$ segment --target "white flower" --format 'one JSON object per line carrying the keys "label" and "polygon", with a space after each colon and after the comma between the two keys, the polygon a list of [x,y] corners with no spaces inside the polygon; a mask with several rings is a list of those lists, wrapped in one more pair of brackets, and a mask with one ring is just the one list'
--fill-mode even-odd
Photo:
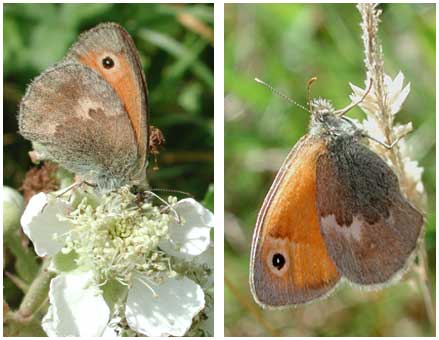
{"label": "white flower", "polygon": [[[408,123],[404,125],[397,124],[393,124],[394,117],[400,110],[410,91],[410,83],[403,88],[404,76],[400,71],[393,81],[390,76],[384,74],[383,88],[378,91],[375,86],[378,84],[373,83],[369,93],[359,105],[367,115],[367,119],[363,120],[362,125],[363,130],[371,137],[378,141],[390,143],[398,141],[412,130],[412,124]],[[350,83],[353,93],[350,97],[352,101],[358,102],[364,96],[366,89],[362,89]],[[373,150],[383,152],[382,146],[377,145],[373,145]],[[390,123],[391,131],[386,130],[383,126],[388,126]],[[388,121],[383,117],[389,117]],[[387,139],[391,136],[391,140]]]}
{"label": "white flower", "polygon": [[[147,277],[142,277],[138,276],[133,279],[133,284],[129,291],[126,306],[126,316],[129,326],[133,329],[148,336],[182,336],[188,331],[192,323],[192,318],[200,312],[204,307],[204,293],[200,286],[191,280],[184,278],[167,278],[160,284],[156,286],[149,282]],[[151,289],[146,286],[151,284]]]}
{"label": "white flower", "polygon": [[379,124],[376,120],[369,117],[368,117],[362,121],[361,126],[367,133],[370,136],[380,141],[384,141],[385,139],[384,133],[382,129],[380,128]]}
{"label": "white flower", "polygon": [[404,75],[400,71],[393,81],[388,75],[384,74],[384,82],[388,92],[388,99],[391,106],[391,113],[394,115],[400,111],[402,105],[406,99],[410,91],[410,82],[403,88]]}
{"label": "white flower", "polygon": [[413,189],[417,192],[420,197],[424,197],[425,189],[422,180],[422,175],[424,171],[424,168],[420,166],[418,161],[411,160],[410,156],[409,148],[408,144],[403,139],[399,144],[402,161],[403,169],[406,176],[410,181],[410,183],[413,187]]}
{"label": "white flower", "polygon": [[407,159],[404,163],[404,171],[411,177],[413,182],[416,183],[416,189],[420,194],[424,193],[424,188],[423,184],[421,180],[424,169],[420,167],[418,162],[416,161],[412,161]]}
{"label": "white flower", "polygon": [[60,275],[51,280],[49,293],[50,305],[49,310],[43,320],[42,325],[48,336],[84,336],[89,337],[102,335],[107,325],[110,315],[110,310],[103,297],[100,293],[96,286],[92,286],[92,273],[79,271]]}
{"label": "white flower", "polygon": [[[393,115],[397,114],[400,110],[410,91],[410,82],[403,88],[404,75],[400,71],[393,81],[386,73],[384,76],[384,90],[387,96],[387,104],[390,108],[390,113]],[[359,105],[365,112],[376,116],[381,114],[380,102],[376,96],[375,88],[375,84],[372,84],[372,87],[369,93],[363,101]],[[359,101],[363,96],[366,90],[367,89],[362,89],[350,83],[353,93],[349,98],[354,102]]]}
{"label": "white flower", "polygon": [[43,193],[39,193],[31,198],[21,218],[21,224],[24,232],[28,238],[32,240],[36,252],[38,256],[54,255],[63,248],[65,238],[64,234],[71,230],[72,226],[69,222],[59,220],[59,215],[68,214],[71,210],[71,206],[65,202],[60,200],[54,199]]}
{"label": "white flower", "polygon": [[[50,268],[60,274],[50,282],[50,307],[43,321],[43,328],[49,336],[104,336],[109,337],[141,334],[153,336],[183,336],[191,327],[194,319],[205,306],[205,296],[206,282],[213,281],[213,270],[207,269],[213,266],[213,246],[210,239],[210,232],[213,225],[213,215],[193,199],[186,199],[164,207],[153,205],[151,201],[139,202],[127,188],[122,188],[118,191],[100,197],[89,193],[77,194],[71,203],[47,194],[38,194],[32,198],[21,219],[23,229],[33,243],[39,256],[52,255],[53,259]],[[175,213],[180,217],[181,224],[176,222]]]}
{"label": "white flower", "polygon": [[193,199],[189,198],[180,201],[173,205],[173,208],[181,218],[181,224],[174,220],[169,226],[170,239],[160,242],[160,247],[168,253],[174,256],[186,259],[191,259],[207,250],[210,244],[210,233],[213,226],[213,214]]}

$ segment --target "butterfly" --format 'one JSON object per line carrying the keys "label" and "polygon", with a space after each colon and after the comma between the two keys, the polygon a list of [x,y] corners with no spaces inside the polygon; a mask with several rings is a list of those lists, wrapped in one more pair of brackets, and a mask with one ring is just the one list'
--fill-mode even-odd
{"label": "butterfly", "polygon": [[364,145],[365,133],[343,115],[358,103],[354,103],[343,110],[335,110],[330,102],[324,99],[314,99],[310,102],[311,120],[308,134],[300,139],[285,159],[259,211],[252,243],[250,266],[250,285],[255,301],[263,307],[278,308],[304,304],[329,295],[343,278],[358,286],[369,287],[379,287],[391,281],[404,270],[416,248],[424,221],[423,216],[401,193],[397,176],[381,157]]}
{"label": "butterfly", "polygon": [[61,62],[45,71],[30,84],[21,102],[18,117],[20,135],[33,142],[38,158],[53,160],[85,180],[95,183],[100,190],[111,190],[126,184],[142,185],[146,180],[146,168],[148,164],[149,138],[149,121],[148,90],[139,55],[132,39],[128,32],[117,23],[103,23],[81,34],[78,40],[70,49],[65,57]]}

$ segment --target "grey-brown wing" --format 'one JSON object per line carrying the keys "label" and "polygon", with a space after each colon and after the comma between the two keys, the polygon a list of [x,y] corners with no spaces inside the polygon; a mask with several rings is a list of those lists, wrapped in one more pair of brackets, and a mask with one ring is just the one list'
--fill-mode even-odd
{"label": "grey-brown wing", "polygon": [[[149,118],[148,91],[145,77],[138,52],[136,48],[133,40],[127,31],[122,27],[115,23],[103,23],[81,34],[78,40],[71,48],[64,61],[80,63],[89,67],[100,75],[112,86],[125,108],[132,124],[139,150],[139,155],[146,164],[149,150]],[[112,68],[106,68],[103,64],[103,60],[109,57],[114,64]]]}
{"label": "grey-brown wing", "polygon": [[423,217],[403,196],[400,191],[397,177],[387,164],[376,154],[357,142],[347,140],[341,141],[335,146],[330,147],[330,152],[320,156],[317,162],[317,205],[321,230],[326,247],[338,270],[352,282],[363,285],[379,284],[386,282],[405,267],[408,259],[416,247],[418,238],[423,224]]}
{"label": "grey-brown wing", "polygon": [[105,186],[104,183],[114,181],[119,184],[127,179],[131,171],[135,169],[138,156],[138,152],[129,118],[122,104],[111,87],[103,78],[87,67],[76,63],[65,63],[48,70],[34,80],[28,89],[26,94],[22,100],[18,117],[20,133],[27,139],[38,144],[46,157],[59,163],[69,170]]}

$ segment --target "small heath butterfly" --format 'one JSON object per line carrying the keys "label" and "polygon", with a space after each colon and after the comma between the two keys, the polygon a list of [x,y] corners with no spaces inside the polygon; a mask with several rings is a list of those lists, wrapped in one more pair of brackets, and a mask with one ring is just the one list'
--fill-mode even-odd
{"label": "small heath butterfly", "polygon": [[20,135],[33,142],[38,158],[52,160],[60,164],[83,179],[94,183],[102,190],[111,190],[125,184],[136,184],[140,185],[146,181],[146,172],[149,143],[148,99],[147,86],[139,55],[132,39],[126,30],[116,23],[105,23],[83,33],[60,63],[46,70],[32,82],[21,102],[18,118]]}
{"label": "small heath butterfly", "polygon": [[330,294],[343,277],[358,286],[378,287],[388,282],[405,268],[409,258],[416,248],[423,223],[423,216],[401,194],[397,176],[381,157],[362,144],[365,134],[344,116],[348,109],[335,111],[330,102],[324,99],[313,99],[310,103],[311,119],[309,131],[294,147],[284,161],[263,203],[258,216],[252,244],[250,270],[250,282],[252,293],[257,303],[264,307],[279,308],[306,303]]}

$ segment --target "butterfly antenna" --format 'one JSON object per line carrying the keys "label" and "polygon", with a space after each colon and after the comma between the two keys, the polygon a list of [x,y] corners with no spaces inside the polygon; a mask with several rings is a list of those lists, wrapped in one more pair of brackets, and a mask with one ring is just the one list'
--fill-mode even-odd
{"label": "butterfly antenna", "polygon": [[311,113],[311,111],[307,109],[307,108],[293,100],[278,90],[274,88],[270,85],[263,81],[258,78],[255,78],[255,81],[265,86],[273,92],[282,98],[290,103],[291,103],[308,112]]}
{"label": "butterfly antenna", "polygon": [[373,82],[372,78],[371,78],[368,86],[362,97],[357,101],[352,103],[346,107],[342,109],[335,111],[334,114],[340,117],[344,115],[353,108],[363,102],[364,100],[370,92]]}
{"label": "butterfly antenna", "polygon": [[148,190],[147,193],[149,193],[153,196],[155,197],[160,201],[168,208],[173,212],[175,216],[178,223],[179,224],[181,224],[182,221],[180,216],[176,210],[175,210],[171,204],[170,204],[165,200],[158,195],[153,192],[152,190]]}
{"label": "butterfly antenna", "polygon": [[308,80],[307,87],[307,101],[309,108],[310,112],[311,110],[311,88],[313,84],[317,79],[317,77],[312,77],[312,78]]}
{"label": "butterfly antenna", "polygon": [[191,194],[187,192],[178,190],[170,189],[156,188],[152,188],[154,189],[150,189],[150,191],[160,192],[177,193],[193,198],[194,196]]}

